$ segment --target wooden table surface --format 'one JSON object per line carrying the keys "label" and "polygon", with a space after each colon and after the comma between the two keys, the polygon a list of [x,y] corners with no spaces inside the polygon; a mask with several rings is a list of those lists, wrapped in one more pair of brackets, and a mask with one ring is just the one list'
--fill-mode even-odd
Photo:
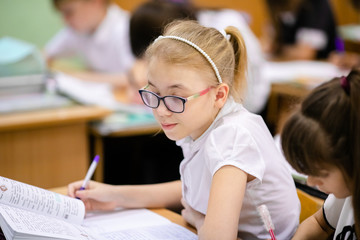
{"label": "wooden table surface", "polygon": [[92,106],[75,105],[67,107],[51,109],[25,112],[6,114],[0,116],[0,132],[42,127],[58,125],[63,124],[70,124],[75,122],[84,121],[88,121],[102,118],[106,116],[111,113],[111,111],[102,107]]}

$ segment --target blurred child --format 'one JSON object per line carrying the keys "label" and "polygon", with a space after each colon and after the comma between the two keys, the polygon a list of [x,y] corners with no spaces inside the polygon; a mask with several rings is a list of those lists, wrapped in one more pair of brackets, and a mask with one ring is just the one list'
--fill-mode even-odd
{"label": "blurred child", "polygon": [[109,0],[53,0],[53,4],[60,13],[64,21],[67,26],[58,33],[46,46],[45,52],[49,62],[53,60],[65,57],[76,56],[82,59],[91,73],[74,73],[73,75],[87,80],[100,81],[106,81],[118,86],[127,85],[127,79],[126,75],[128,71],[132,66],[134,61],[134,57],[131,51],[129,36],[129,23],[130,17],[129,13],[123,10],[116,5],[109,4]]}
{"label": "blurred child", "polygon": [[142,58],[147,48],[158,36],[162,34],[164,27],[169,23],[175,20],[187,19],[188,20],[196,20],[196,10],[191,4],[185,3],[175,3],[170,1],[164,0],[149,0],[139,5],[132,13],[130,20],[130,36],[131,48],[134,54],[138,58]]}
{"label": "blurred child", "polygon": [[317,87],[303,101],[301,107],[287,122],[282,133],[282,145],[285,156],[294,169],[308,176],[308,185],[317,186],[321,191],[329,194],[322,209],[304,221],[299,227],[293,239],[326,239],[334,233],[333,239],[358,239],[360,235],[360,147],[360,70],[354,70],[346,77],[336,78]]}
{"label": "blurred child", "polygon": [[215,29],[204,27],[193,21],[176,21],[166,27],[164,34],[155,40],[145,53],[148,64],[148,84],[139,91],[145,105],[153,109],[153,113],[168,138],[175,141],[182,147],[184,158],[180,165],[181,181],[149,185],[115,186],[90,181],[89,190],[79,191],[82,181],[69,184],[69,196],[81,198],[85,203],[87,210],[104,209],[110,210],[116,207],[134,208],[147,207],[181,207],[181,201],[184,207],[182,214],[186,221],[196,227],[200,239],[234,239],[238,236],[243,239],[268,239],[269,236],[257,211],[257,205],[266,204],[272,217],[278,239],[289,239],[294,233],[299,220],[299,204],[293,180],[285,165],[285,160],[275,146],[271,135],[261,117],[247,111],[241,104],[243,91],[246,85],[245,74],[247,67],[246,49],[240,32],[235,27],[226,27],[225,36]]}
{"label": "blurred child", "polygon": [[270,18],[272,22],[272,30],[265,33],[264,50],[271,54],[273,57],[285,60],[303,60],[326,59],[330,53],[336,49],[335,43],[337,36],[335,18],[330,4],[328,0],[267,0]]}

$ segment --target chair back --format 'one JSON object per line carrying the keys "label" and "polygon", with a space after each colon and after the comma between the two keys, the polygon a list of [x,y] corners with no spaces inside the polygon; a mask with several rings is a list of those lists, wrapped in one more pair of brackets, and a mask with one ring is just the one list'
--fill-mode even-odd
{"label": "chair back", "polygon": [[300,219],[300,223],[304,220],[312,215],[320,209],[321,209],[322,205],[323,205],[324,201],[323,199],[312,196],[309,194],[303,191],[304,190],[297,189],[298,198],[299,198],[301,205]]}

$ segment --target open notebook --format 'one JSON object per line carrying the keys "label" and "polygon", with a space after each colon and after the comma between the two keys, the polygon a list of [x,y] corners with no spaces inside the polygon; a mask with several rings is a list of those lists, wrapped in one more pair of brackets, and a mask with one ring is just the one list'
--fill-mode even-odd
{"label": "open notebook", "polygon": [[117,240],[193,240],[198,239],[196,235],[190,231],[153,212],[146,209],[133,209],[129,210],[121,209],[116,211],[89,213],[85,214],[85,207],[82,201],[43,189],[0,176],[0,227],[7,240],[34,239],[47,239],[100,240],[106,239]]}

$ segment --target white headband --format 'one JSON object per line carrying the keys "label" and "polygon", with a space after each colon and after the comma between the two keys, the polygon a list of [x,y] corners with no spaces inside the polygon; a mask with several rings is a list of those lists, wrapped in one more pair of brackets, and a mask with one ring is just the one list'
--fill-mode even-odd
{"label": "white headband", "polygon": [[215,73],[219,83],[222,83],[222,79],[219,73],[218,69],[213,61],[205,51],[204,51],[198,46],[192,42],[186,39],[176,36],[160,36],[153,42],[155,42],[161,39],[174,39],[186,43],[194,48],[204,56],[211,65]]}

